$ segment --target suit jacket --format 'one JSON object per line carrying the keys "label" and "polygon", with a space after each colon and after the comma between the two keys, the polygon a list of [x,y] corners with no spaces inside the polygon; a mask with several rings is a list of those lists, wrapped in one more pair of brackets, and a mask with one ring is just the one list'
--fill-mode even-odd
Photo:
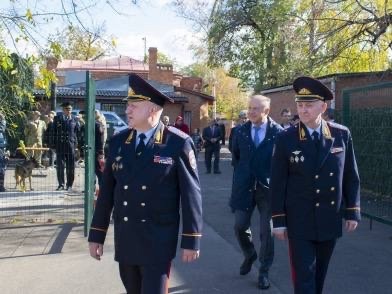
{"label": "suit jacket", "polygon": [[[349,130],[344,126],[334,123],[322,121],[322,135],[320,147],[318,152],[306,127],[300,123],[286,130],[277,138],[272,161],[271,190],[272,204],[272,215],[274,227],[287,227],[289,238],[321,241],[334,239],[342,235],[342,217],[351,220],[360,220],[359,200],[360,184],[357,166],[354,154],[352,140]],[[342,202],[346,204],[342,213]]]}
{"label": "suit jacket", "polygon": [[[204,146],[205,148],[212,147],[216,147],[220,146],[220,141],[222,138],[223,137],[221,129],[218,125],[215,124],[214,126],[214,130],[212,132],[211,126],[209,126],[203,129],[202,136],[202,137],[204,141]],[[212,141],[210,140],[214,138],[218,140],[215,142],[210,142]]]}
{"label": "suit jacket", "polygon": [[181,248],[199,250],[202,225],[202,217],[201,194],[195,156],[195,149],[190,137],[174,127],[165,127],[161,122],[156,131],[147,144],[145,151],[138,157],[135,151],[136,131],[132,129],[123,131],[111,138],[103,175],[103,183],[101,187],[90,229],[89,238],[90,242],[104,243],[110,220],[110,216],[113,210],[115,245],[115,261],[131,265],[140,265],[161,263],[171,261],[175,256],[177,244],[181,209],[182,223]]}
{"label": "suit jacket", "polygon": [[252,123],[249,121],[236,129],[232,145],[232,154],[235,165],[230,206],[234,209],[247,210],[253,207],[254,203],[253,191],[257,184],[267,190],[269,190],[272,149],[277,134],[283,130],[277,123],[270,118],[268,118],[266,134],[264,139],[256,149],[251,134]]}
{"label": "suit jacket", "polygon": [[54,117],[53,126],[53,134],[55,147],[57,153],[63,153],[74,152],[77,146],[78,142],[78,138],[80,130],[80,126],[75,116],[71,115],[71,119],[66,119],[65,114],[60,114]]}

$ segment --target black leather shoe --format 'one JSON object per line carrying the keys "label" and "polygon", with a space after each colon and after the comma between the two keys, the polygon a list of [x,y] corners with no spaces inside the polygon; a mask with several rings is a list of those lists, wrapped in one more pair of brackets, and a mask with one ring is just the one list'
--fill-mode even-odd
{"label": "black leather shoe", "polygon": [[59,185],[56,190],[57,191],[59,191],[64,190],[64,186],[63,185]]}
{"label": "black leather shoe", "polygon": [[249,273],[251,271],[253,262],[257,259],[257,255],[255,252],[253,255],[245,259],[242,264],[240,268],[240,275],[245,275]]}
{"label": "black leather shoe", "polygon": [[214,171],[214,174],[221,174],[221,171]]}
{"label": "black leather shoe", "polygon": [[259,289],[263,289],[264,290],[269,288],[270,286],[270,282],[268,278],[269,277],[264,276],[260,276],[258,282],[258,287]]}

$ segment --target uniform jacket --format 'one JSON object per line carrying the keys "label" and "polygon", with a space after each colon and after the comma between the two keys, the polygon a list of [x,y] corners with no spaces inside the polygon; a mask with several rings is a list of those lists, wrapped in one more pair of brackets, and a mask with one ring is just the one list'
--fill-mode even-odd
{"label": "uniform jacket", "polygon": [[46,129],[46,125],[44,121],[42,120],[35,120],[37,121],[30,120],[26,125],[26,127],[24,131],[25,134],[26,146],[32,146],[37,143],[42,145],[42,140]]}
{"label": "uniform jacket", "polygon": [[[352,140],[349,130],[344,126],[334,123],[322,121],[321,142],[318,154],[313,141],[306,127],[300,123],[286,130],[277,138],[272,161],[271,190],[272,204],[272,215],[274,227],[287,227],[289,238],[295,238],[320,241],[330,240],[342,236],[342,215],[348,220],[360,220],[359,202],[360,184],[357,166],[354,154]],[[344,201],[345,207],[342,213],[342,205]]]}
{"label": "uniform jacket", "polygon": [[270,118],[268,118],[266,133],[264,140],[259,145],[256,149],[251,134],[252,123],[249,121],[236,129],[233,137],[232,150],[233,162],[235,162],[235,166],[233,179],[232,194],[230,202],[230,206],[234,209],[246,210],[251,208],[254,204],[253,191],[257,184],[268,190],[269,188],[270,176],[271,160],[274,141],[278,133],[282,131],[282,128]]}
{"label": "uniform jacket", "polygon": [[[220,127],[218,126],[220,125],[215,124],[214,126],[214,130],[213,132],[211,126],[209,126],[203,129],[202,136],[202,137],[204,141],[204,147],[206,148],[211,147],[215,147],[220,146],[220,141],[223,137],[223,135]],[[211,138],[212,140],[214,138],[218,140],[215,143],[211,142]]]}
{"label": "uniform jacket", "polygon": [[62,153],[73,152],[77,146],[79,133],[80,131],[80,126],[75,116],[72,115],[70,119],[66,119],[65,114],[60,114],[54,117],[53,126],[53,135],[54,139],[53,141],[55,145],[57,152]]}
{"label": "uniform jacket", "polygon": [[144,152],[138,157],[135,153],[136,130],[126,130],[112,137],[109,142],[109,149],[103,175],[103,182],[98,199],[89,234],[89,241],[103,244],[110,221],[110,216],[113,210],[115,244],[115,260],[121,263],[133,265],[153,264],[169,261],[175,257],[179,228],[181,207],[182,223],[181,248],[199,250],[202,224],[202,217],[201,194],[195,156],[194,146],[190,137],[174,127],[165,127],[161,122],[155,133],[149,141]]}

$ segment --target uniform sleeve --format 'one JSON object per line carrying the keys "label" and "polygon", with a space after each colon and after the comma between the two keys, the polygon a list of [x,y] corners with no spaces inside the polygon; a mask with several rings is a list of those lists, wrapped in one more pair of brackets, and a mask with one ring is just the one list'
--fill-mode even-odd
{"label": "uniform sleeve", "polygon": [[178,172],[180,193],[181,197],[182,222],[183,226],[182,229],[181,248],[195,250],[199,250],[202,227],[202,202],[200,186],[197,169],[197,164],[195,156],[195,149],[190,137],[185,142],[179,160],[179,168]]}
{"label": "uniform sleeve", "polygon": [[[88,241],[103,244],[105,240],[107,231],[109,226],[111,213],[112,211],[114,202],[113,197],[115,185],[115,180],[113,174],[112,166],[113,162],[113,156],[109,156],[106,161],[103,173],[103,178],[98,197],[90,228]],[[110,150],[108,154],[112,154]]]}
{"label": "uniform sleeve", "polygon": [[346,151],[346,155],[343,176],[343,196],[346,204],[345,213],[345,220],[354,220],[359,221],[361,217],[360,214],[360,182],[357,165],[354,152],[352,138],[350,132],[348,132],[348,137]]}
{"label": "uniform sleeve", "polygon": [[272,209],[273,228],[282,227],[286,227],[286,214],[285,207],[286,195],[286,191],[288,176],[288,162],[286,157],[284,148],[285,144],[281,136],[279,134],[275,142],[272,158],[271,167],[270,192],[271,201]]}

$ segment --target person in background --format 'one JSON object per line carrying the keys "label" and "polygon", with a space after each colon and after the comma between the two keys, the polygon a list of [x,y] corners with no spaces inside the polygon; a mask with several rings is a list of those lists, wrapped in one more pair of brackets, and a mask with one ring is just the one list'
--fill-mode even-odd
{"label": "person in background", "polygon": [[225,145],[226,139],[226,129],[225,125],[222,120],[223,119],[217,118],[216,117],[216,122],[219,127],[220,127],[222,136],[221,143],[223,145]]}
{"label": "person in background", "polygon": [[54,139],[53,135],[54,129],[53,121],[56,114],[56,112],[51,110],[48,116],[46,125],[46,129],[44,133],[43,142],[44,146],[49,148],[48,152],[47,150],[47,155],[49,159],[49,167],[52,168],[54,167],[55,157],[55,148]]}
{"label": "person in background", "polygon": [[294,80],[293,87],[296,93],[295,100],[300,121],[297,125],[281,133],[275,141],[270,182],[272,202],[273,233],[280,240],[288,240],[294,292],[300,294],[321,294],[331,257],[337,240],[342,234],[342,218],[345,218],[345,227],[348,232],[354,231],[357,227],[360,217],[360,183],[351,134],[347,127],[331,122],[327,122],[322,119],[322,114],[328,107],[326,102],[333,99],[333,94],[323,83],[310,77],[303,76]]}
{"label": "person in background", "polygon": [[[75,153],[78,146],[78,139],[80,131],[80,127],[76,117],[72,115],[72,105],[68,102],[62,103],[63,112],[55,116],[53,123],[54,128],[53,135],[53,139],[56,150],[56,167],[58,183],[57,191],[64,190],[72,190],[75,174]],[[66,185],[64,185],[64,169],[66,169]]]}
{"label": "person in background", "polygon": [[291,125],[295,125],[299,123],[300,119],[299,120],[299,116],[297,113],[295,116],[294,114],[291,120]]}
{"label": "person in background", "polygon": [[[232,128],[231,129],[229,137],[229,141],[228,148],[231,153],[232,151],[232,144],[235,133],[236,130],[242,125],[248,121],[247,114],[247,110],[241,110],[238,115],[238,119],[236,125]],[[236,165],[235,164],[233,160],[234,159],[232,156],[232,166]]]}
{"label": "person in background", "polygon": [[103,129],[104,134],[104,138],[103,138],[105,143],[106,143],[108,135],[107,132],[107,124],[105,116],[98,110],[96,109],[95,111],[96,121],[100,123]]}
{"label": "person in background", "polygon": [[4,114],[0,112],[0,192],[4,192],[6,191],[5,186],[5,175],[7,164],[8,158],[6,152],[7,141],[6,140],[6,122]]}
{"label": "person in background", "polygon": [[291,121],[292,117],[290,109],[286,108],[284,109],[282,109],[280,114],[281,118],[281,122],[280,124],[283,129],[286,129],[292,126],[292,125]]}
{"label": "person in background", "polygon": [[204,140],[205,155],[206,173],[210,175],[211,171],[212,158],[214,155],[214,164],[213,166],[214,174],[222,174],[219,167],[220,155],[220,150],[221,146],[220,143],[222,135],[221,128],[217,124],[215,119],[211,119],[210,126],[203,129],[202,136],[203,142]]}
{"label": "person in background", "polygon": [[252,233],[250,227],[252,215],[256,206],[259,212],[260,240],[259,261],[260,263],[258,281],[258,286],[261,290],[270,288],[269,274],[269,270],[273,262],[274,256],[274,244],[271,232],[271,200],[269,192],[271,161],[273,146],[276,136],[283,130],[279,124],[274,121],[269,117],[270,107],[270,98],[260,95],[254,95],[249,99],[248,106],[248,115],[249,121],[237,128],[233,141],[232,150],[232,155],[235,159],[236,164],[234,169],[234,173],[232,187],[232,195],[230,201],[230,207],[234,212],[235,222],[234,229],[237,240],[242,250],[244,256],[244,260],[240,268],[240,274],[245,275],[249,273],[253,263],[257,258],[257,253],[252,238]]}
{"label": "person in background", "polygon": [[169,116],[163,116],[162,119],[162,121],[165,126],[169,126],[170,124],[170,120]]}
{"label": "person in background", "polygon": [[196,159],[198,159],[198,155],[201,150],[202,150],[203,144],[203,140],[200,133],[200,129],[198,128],[196,128],[192,134],[191,137],[195,146],[196,150]]}
{"label": "person in background", "polygon": [[96,110],[95,123],[95,171],[98,181],[98,187],[102,187],[102,182],[103,172],[105,157],[104,152],[105,142],[105,127],[99,114],[98,116]]}
{"label": "person in background", "polygon": [[[26,142],[26,147],[41,148],[43,147],[43,137],[46,129],[46,125],[44,121],[40,119],[41,115],[39,111],[32,111],[30,115],[30,120],[28,121],[24,131]],[[40,167],[42,167],[42,150],[29,150],[28,153],[30,157],[34,157]]]}
{"label": "person in background", "polygon": [[174,127],[175,127],[180,130],[184,132],[184,133],[189,135],[190,133],[188,125],[186,124],[185,123],[182,117],[181,116],[177,116]]}

